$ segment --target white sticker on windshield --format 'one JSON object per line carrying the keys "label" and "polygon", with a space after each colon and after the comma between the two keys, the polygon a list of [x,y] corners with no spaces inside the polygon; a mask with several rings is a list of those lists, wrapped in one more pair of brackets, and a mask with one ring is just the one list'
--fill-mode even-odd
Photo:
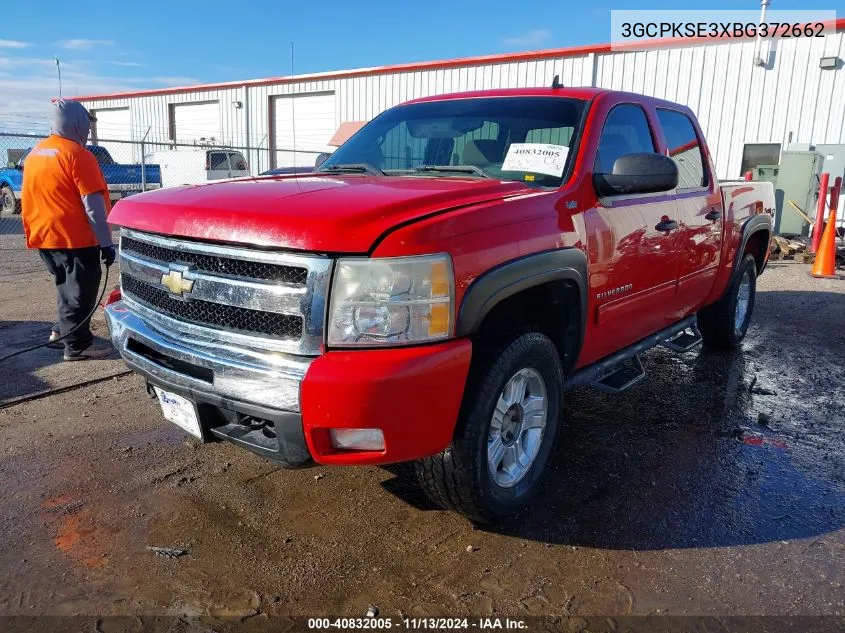
{"label": "white sticker on windshield", "polygon": [[558,177],[562,176],[566,159],[568,154],[568,147],[559,145],[536,143],[515,143],[510,145],[509,149],[502,166],[502,171],[519,171],[545,174]]}

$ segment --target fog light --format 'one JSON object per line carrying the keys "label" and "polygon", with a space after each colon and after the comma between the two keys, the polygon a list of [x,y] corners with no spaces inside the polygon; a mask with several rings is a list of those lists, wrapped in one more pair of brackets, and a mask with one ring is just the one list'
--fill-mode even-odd
{"label": "fog light", "polygon": [[339,449],[354,450],[380,451],[384,450],[384,440],[382,431],[379,429],[330,429],[330,435],[332,446]]}

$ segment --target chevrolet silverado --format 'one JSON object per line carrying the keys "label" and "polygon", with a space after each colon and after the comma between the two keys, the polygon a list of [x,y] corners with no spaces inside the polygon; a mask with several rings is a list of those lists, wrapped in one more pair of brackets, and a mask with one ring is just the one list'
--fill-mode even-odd
{"label": "chevrolet silverado", "polygon": [[754,305],[756,279],[766,266],[775,198],[770,183],[719,183],[699,124],[688,107],[644,96],[598,89],[553,87],[452,94],[419,99],[387,110],[357,132],[312,174],[257,177],[149,192],[121,202],[109,217],[120,229],[121,292],[111,298],[106,313],[113,341],[127,364],[147,379],[148,391],[158,397],[165,417],[205,441],[224,439],[290,468],[311,463],[345,465],[414,461],[420,485],[437,504],[487,522],[521,510],[536,493],[563,425],[562,402],[567,389],[584,384],[615,393],[632,387],[645,376],[639,354],[658,344],[683,354],[699,345],[735,349],[746,335]]}

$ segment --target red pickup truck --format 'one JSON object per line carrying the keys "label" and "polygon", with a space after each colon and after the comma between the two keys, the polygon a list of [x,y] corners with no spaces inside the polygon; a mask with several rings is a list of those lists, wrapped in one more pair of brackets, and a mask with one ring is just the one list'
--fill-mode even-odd
{"label": "red pickup truck", "polygon": [[537,490],[562,424],[562,399],[567,388],[588,384],[614,393],[629,388],[645,375],[638,354],[658,344],[683,353],[699,344],[736,348],[746,334],[754,304],[756,278],[766,266],[774,200],[770,183],[718,183],[700,127],[688,107],[639,95],[588,88],[557,87],[452,94],[422,99],[388,109],[360,130],[311,175],[250,178],[154,191],[120,201],[109,219],[120,228],[121,298],[106,307],[112,339],[127,364],[147,379],[167,418],[205,441],[225,439],[290,468],[311,463],[345,465],[416,461],[420,484],[434,501],[478,521],[493,520],[520,510]]}

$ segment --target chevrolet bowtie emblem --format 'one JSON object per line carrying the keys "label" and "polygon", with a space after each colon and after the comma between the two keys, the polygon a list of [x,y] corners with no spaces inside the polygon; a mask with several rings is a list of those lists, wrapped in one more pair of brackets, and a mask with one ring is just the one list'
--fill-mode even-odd
{"label": "chevrolet bowtie emblem", "polygon": [[176,270],[171,270],[167,273],[162,275],[160,282],[162,286],[168,289],[171,294],[181,296],[185,293],[191,292],[195,281],[183,277],[182,271]]}

